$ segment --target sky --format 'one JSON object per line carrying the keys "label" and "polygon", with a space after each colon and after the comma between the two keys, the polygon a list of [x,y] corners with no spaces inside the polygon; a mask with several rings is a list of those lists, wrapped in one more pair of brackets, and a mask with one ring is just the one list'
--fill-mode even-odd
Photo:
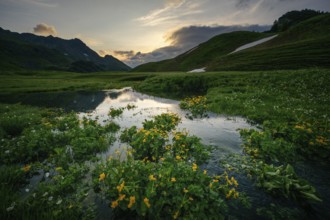
{"label": "sky", "polygon": [[0,0],[0,27],[19,33],[27,32],[45,36],[51,35],[66,39],[78,38],[85,42],[88,46],[102,56],[109,54],[123,61],[133,67],[143,63],[171,58],[176,56],[219,34],[238,30],[261,31],[268,30],[274,21],[286,12],[293,10],[311,9],[325,11],[330,11],[330,0]]}

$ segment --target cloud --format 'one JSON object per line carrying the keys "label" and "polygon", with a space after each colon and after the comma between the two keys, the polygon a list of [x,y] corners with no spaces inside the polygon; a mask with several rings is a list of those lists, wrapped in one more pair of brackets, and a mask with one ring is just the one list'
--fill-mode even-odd
{"label": "cloud", "polygon": [[237,0],[236,5],[237,8],[244,8],[250,5],[250,3],[254,0]]}
{"label": "cloud", "polygon": [[166,35],[166,41],[170,43],[170,46],[159,48],[149,53],[144,53],[138,52],[133,56],[124,60],[123,61],[129,66],[133,67],[149,62],[153,62],[173,58],[195,47],[199,44],[206,41],[215,36],[220,34],[225,33],[242,30],[260,32],[265,31],[270,29],[270,26],[250,25],[248,26],[190,26],[181,28],[177,30]]}
{"label": "cloud", "polygon": [[56,36],[57,34],[57,32],[54,26],[51,26],[44,23],[40,23],[42,24],[37,24],[36,27],[33,28],[33,33],[40,35],[47,36],[51,35]]}
{"label": "cloud", "polygon": [[123,61],[124,60],[128,60],[135,56],[136,54],[137,53],[132,50],[126,51],[117,50],[103,49],[105,50],[100,50],[99,49],[98,54],[103,57],[106,55],[111,55],[117,58],[118,59]]}
{"label": "cloud", "polygon": [[50,0],[23,0],[21,1],[25,2],[29,4],[31,4],[41,7],[48,7],[52,8],[53,7],[57,7],[58,5]]}
{"label": "cloud", "polygon": [[135,52],[133,50],[127,51],[120,51],[116,50],[112,52],[114,53],[114,55],[124,56],[127,57],[131,57],[135,55]]}
{"label": "cloud", "polygon": [[138,18],[136,20],[140,21],[143,25],[148,26],[155,26],[166,23],[171,22],[172,26],[174,22],[182,22],[182,19],[186,18],[193,15],[202,13],[204,11],[199,7],[202,5],[201,1],[197,0],[166,0],[164,5],[162,8],[151,11],[146,15]]}

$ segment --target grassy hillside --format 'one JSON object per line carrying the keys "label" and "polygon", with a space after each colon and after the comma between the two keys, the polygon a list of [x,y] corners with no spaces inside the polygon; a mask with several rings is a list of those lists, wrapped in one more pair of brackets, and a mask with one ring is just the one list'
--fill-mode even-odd
{"label": "grassy hillside", "polygon": [[304,21],[292,26],[287,30],[281,33],[275,38],[267,42],[254,47],[237,52],[233,54],[228,54],[243,45],[274,34],[268,33],[236,32],[219,35],[200,45],[197,48],[187,52],[173,59],[141,65],[135,68],[134,71],[186,71],[197,68],[206,67],[208,71],[229,70],[260,70],[283,69],[295,69],[315,67],[330,67],[330,14],[324,14]]}
{"label": "grassy hillside", "polygon": [[135,68],[133,71],[186,71],[191,70],[197,68],[202,68],[206,66],[210,61],[222,56],[226,55],[234,50],[240,46],[272,35],[268,33],[262,33],[243,31],[239,31],[237,32],[227,33],[219,35],[213,38],[206,42],[201,44],[194,48],[172,59],[162,61],[158,62],[153,62],[141,65]]}
{"label": "grassy hillside", "polygon": [[311,67],[330,67],[330,15],[328,14],[315,17],[303,22],[299,23],[272,40],[263,44],[229,55],[220,57],[212,61],[208,67],[208,70],[251,70],[274,69],[295,69]]}
{"label": "grassy hillside", "polygon": [[58,66],[64,66],[69,65],[70,61],[58,51],[54,49],[51,49],[38,45],[26,43],[18,39],[2,36],[0,38],[1,43],[0,46],[0,64],[1,70],[13,70],[26,69],[51,69],[58,68]]}

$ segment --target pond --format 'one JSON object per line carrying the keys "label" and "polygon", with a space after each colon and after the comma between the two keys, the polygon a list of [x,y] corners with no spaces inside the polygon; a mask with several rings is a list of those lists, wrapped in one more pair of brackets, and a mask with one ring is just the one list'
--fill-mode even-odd
{"label": "pond", "polygon": [[[85,117],[97,120],[100,124],[104,124],[109,118],[109,108],[125,108],[128,104],[136,106],[130,110],[125,109],[121,115],[111,120],[121,126],[121,131],[127,128],[134,126],[141,128],[144,121],[149,120],[154,116],[169,112],[178,114],[183,119],[177,128],[179,130],[185,130],[191,135],[195,135],[201,138],[203,144],[213,146],[214,148],[210,159],[207,164],[202,165],[200,169],[205,169],[212,174],[218,174],[224,172],[219,163],[229,154],[242,155],[242,149],[240,146],[242,143],[238,129],[247,128],[255,128],[242,117],[228,117],[219,115],[209,112],[208,117],[191,120],[185,117],[186,111],[180,110],[178,101],[150,96],[134,91],[130,88],[125,88],[118,90],[114,90],[91,92],[65,92],[28,94],[11,96],[10,99],[5,96],[0,97],[0,101],[15,103],[19,102],[32,105],[46,107],[55,107],[62,108],[66,111],[76,111],[80,118]],[[244,175],[238,175],[236,178],[240,184],[239,190],[246,193],[251,201],[252,207],[248,209],[241,207],[232,209],[229,214],[238,218],[253,219],[260,218],[255,211],[257,207],[267,206],[271,203],[279,203],[286,207],[294,207],[294,205],[284,201],[276,201],[262,190],[257,189],[251,180]],[[313,164],[301,164],[296,167],[298,174],[307,179],[316,187],[318,191],[325,195],[330,195],[329,190],[327,186],[330,180],[329,169],[322,166],[318,167]],[[97,203],[99,219],[105,219],[110,215],[108,205],[104,203],[92,192],[87,201]],[[116,140],[107,151],[99,155],[101,158],[105,159],[114,154],[118,150],[126,149],[127,144],[119,142],[119,136],[121,132],[118,132]],[[324,204],[315,208],[320,213],[327,212],[326,204],[329,204],[329,197],[324,196]],[[321,214],[318,218],[324,218]],[[318,169],[317,173],[314,169]]]}

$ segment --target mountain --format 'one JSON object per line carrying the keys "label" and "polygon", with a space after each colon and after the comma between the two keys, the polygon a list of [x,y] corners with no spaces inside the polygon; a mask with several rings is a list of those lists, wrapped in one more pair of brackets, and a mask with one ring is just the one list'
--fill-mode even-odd
{"label": "mountain", "polygon": [[95,51],[91,50],[88,46],[78,39],[67,40],[51,36],[45,37],[27,33],[20,34],[0,28],[0,69],[10,70],[15,69],[50,69],[72,71],[85,72],[108,71],[126,71],[131,69],[127,65],[113,57],[108,55],[104,57],[100,57]]}
{"label": "mountain", "polygon": [[[156,62],[144,64],[133,69],[133,71],[188,71],[193,69],[206,67],[206,71],[231,70],[259,70],[282,69],[295,69],[313,67],[330,67],[330,14],[326,14],[316,15],[299,22],[292,21],[293,24],[284,31],[278,32],[257,33],[249,32],[235,32],[219,35],[202,44],[191,50],[172,59]],[[236,49],[248,43],[264,38],[277,35],[277,36],[266,42],[253,47],[232,53]]]}
{"label": "mountain", "polygon": [[207,66],[210,61],[216,59],[217,57],[224,56],[233,51],[240,46],[249,43],[249,42],[257,40],[270,36],[271,34],[267,33],[263,33],[244,31],[238,31],[236,32],[227,33],[216,36],[192,49],[172,59],[165,60],[157,62],[152,62],[145,64],[143,64],[133,69],[133,71],[140,71],[144,72],[153,71],[186,71],[198,68],[202,68]]}

